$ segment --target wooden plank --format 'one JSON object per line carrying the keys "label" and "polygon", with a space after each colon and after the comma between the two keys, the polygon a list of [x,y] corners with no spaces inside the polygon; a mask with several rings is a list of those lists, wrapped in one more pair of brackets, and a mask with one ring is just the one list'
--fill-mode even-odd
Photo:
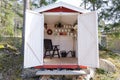
{"label": "wooden plank", "polygon": [[85,71],[81,70],[46,70],[42,71],[38,71],[37,70],[36,75],[80,75],[87,74]]}
{"label": "wooden plank", "polygon": [[88,67],[86,66],[78,65],[77,58],[65,58],[67,57],[63,58],[59,58],[55,57],[51,59],[49,58],[44,58],[44,65],[42,66],[37,66],[34,68],[38,69],[42,68],[47,69],[56,69],[54,68],[58,69],[56,68],[69,69],[75,69],[80,68],[85,69]]}
{"label": "wooden plank", "polygon": [[78,64],[77,59],[78,58],[55,58],[49,59],[51,58],[45,58],[44,61],[44,65],[77,65]]}
{"label": "wooden plank", "polygon": [[34,68],[38,69],[42,69],[40,68],[45,69],[60,69],[58,68],[67,69],[75,69],[79,68],[83,69],[87,69],[87,66],[77,65],[45,65],[41,66],[37,66]]}

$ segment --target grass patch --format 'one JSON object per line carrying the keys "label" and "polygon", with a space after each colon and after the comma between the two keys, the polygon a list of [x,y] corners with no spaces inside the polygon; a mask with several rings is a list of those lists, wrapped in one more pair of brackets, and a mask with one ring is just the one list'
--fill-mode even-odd
{"label": "grass patch", "polygon": [[100,68],[96,70],[95,80],[116,80],[120,75],[120,55],[117,54],[110,51],[100,51],[100,58],[102,58],[110,61],[115,65],[117,69],[115,73],[108,73],[101,69]]}
{"label": "grass patch", "polygon": [[0,44],[0,49],[3,49],[4,47],[5,46]]}
{"label": "grass patch", "polygon": [[96,71],[98,74],[105,74],[105,70],[101,69],[102,68],[97,68]]}
{"label": "grass patch", "polygon": [[3,75],[3,80],[7,80],[8,77],[9,79],[10,80],[21,80],[21,77],[20,77],[22,69],[21,67],[22,67],[23,60],[23,56],[22,55],[10,54],[4,54],[4,53],[0,55],[0,73],[4,74]]}

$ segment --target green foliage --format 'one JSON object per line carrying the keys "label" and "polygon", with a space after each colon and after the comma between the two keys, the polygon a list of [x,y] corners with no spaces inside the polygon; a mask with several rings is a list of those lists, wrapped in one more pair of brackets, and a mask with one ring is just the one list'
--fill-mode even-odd
{"label": "green foliage", "polygon": [[57,1],[58,0],[33,0],[33,2],[32,0],[30,4],[31,8],[31,9],[36,8],[37,8],[51,4]]}
{"label": "green foliage", "polygon": [[22,38],[16,37],[17,38],[13,38],[13,41],[9,44],[13,45],[16,49],[17,48],[18,51],[20,51],[22,47]]}
{"label": "green foliage", "polygon": [[116,78],[112,75],[114,74],[105,73],[107,74],[98,74],[94,77],[97,77],[93,80],[116,80]]}
{"label": "green foliage", "polygon": [[0,10],[1,10],[1,16],[0,14],[1,19],[1,23],[2,22],[0,27],[1,27],[0,31],[3,33],[0,35],[4,35],[2,34],[7,35],[13,35],[13,29],[12,31],[13,23],[13,16],[14,14],[11,10],[11,3],[7,3],[5,0],[5,2],[3,1],[1,5],[2,6]]}
{"label": "green foliage", "polygon": [[6,79],[13,80],[22,80],[20,74],[21,76],[22,71],[21,73],[22,70],[23,62],[23,55],[19,54],[15,54],[17,53],[21,53],[19,52],[21,48],[21,43],[22,45],[21,40],[21,38],[17,37],[2,37],[2,39],[0,41],[0,48],[4,48],[5,49],[0,49],[0,74],[1,72],[3,76],[3,80],[8,80]]}
{"label": "green foliage", "polygon": [[99,50],[106,51],[107,51],[109,50],[105,47],[99,44]]}
{"label": "green foliage", "polygon": [[23,60],[23,56],[21,55],[17,55],[11,54],[13,55],[2,53],[4,54],[0,55],[0,73],[4,74],[3,75],[3,80],[7,80],[8,77],[10,79],[8,80],[12,80],[21,79],[20,75],[22,70],[21,69]]}
{"label": "green foliage", "polygon": [[119,24],[120,26],[120,7],[119,3],[120,5],[120,0],[83,0],[82,6],[83,5],[84,5],[86,9],[93,10],[97,10],[98,11],[99,21],[102,19],[103,20],[108,24],[112,24],[112,26],[106,25],[104,26],[107,26],[103,28],[105,32],[112,31],[110,30],[116,28],[116,29],[120,27]]}
{"label": "green foliage", "polygon": [[110,58],[114,59],[120,57],[118,55],[110,51],[100,51],[100,57],[103,58]]}
{"label": "green foliage", "polygon": [[114,59],[118,57],[118,55],[111,52],[108,53],[108,54],[110,58]]}
{"label": "green foliage", "polygon": [[110,51],[100,51],[100,58],[105,59],[112,62],[117,68],[116,72],[114,73],[110,72],[112,73],[109,73],[100,68],[96,69],[96,73],[94,79],[95,80],[115,80],[119,77],[120,65],[120,55],[117,54]]}
{"label": "green foliage", "polygon": [[[0,33],[1,31],[0,37],[7,36],[12,36],[16,33],[14,31],[16,26],[15,23],[16,23],[15,18],[20,16],[20,13],[22,16],[21,11],[22,13],[21,9],[22,10],[19,6],[21,5],[14,5],[16,4],[20,4],[15,0],[1,0],[0,3],[1,8],[0,9],[0,23],[1,21],[0,26]],[[19,18],[18,20],[20,21],[22,19]],[[19,24],[21,24],[20,22]]]}
{"label": "green foliage", "polygon": [[4,45],[2,44],[0,44],[0,49],[4,48]]}
{"label": "green foliage", "polygon": [[82,6],[84,3],[84,5],[86,8],[87,9],[92,10],[92,11],[100,9],[103,5],[106,5],[108,1],[100,0],[83,0],[83,3],[79,6]]}
{"label": "green foliage", "polygon": [[19,52],[21,49],[22,43],[22,39],[19,37],[2,37],[2,39],[0,41],[2,43],[10,45],[11,46],[7,46],[10,47],[13,51],[17,49]]}
{"label": "green foliage", "polygon": [[102,68],[97,68],[96,71],[98,74],[105,74],[105,70],[101,69]]}
{"label": "green foliage", "polygon": [[108,7],[107,8],[103,7],[101,10],[101,11],[100,15],[102,19],[103,17],[105,21],[106,20],[110,22],[111,20],[112,24],[116,24],[120,23],[120,4],[119,6],[120,0],[108,0]]}

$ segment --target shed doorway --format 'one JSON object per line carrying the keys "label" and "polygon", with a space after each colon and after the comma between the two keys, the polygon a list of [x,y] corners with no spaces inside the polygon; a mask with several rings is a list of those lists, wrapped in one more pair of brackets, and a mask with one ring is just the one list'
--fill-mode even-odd
{"label": "shed doorway", "polygon": [[[44,16],[44,39],[50,39],[52,41],[52,45],[60,45],[56,47],[59,49],[60,58],[59,59],[58,55],[53,55],[51,58],[49,55],[49,52],[46,53],[46,55],[44,55],[44,61],[44,65],[53,65],[51,64],[57,65],[61,64],[62,65],[67,64],[76,65],[78,64],[77,53],[77,22],[78,14],[76,13],[49,13],[45,13]],[[45,48],[44,50],[44,54],[45,54]],[[53,54],[52,52],[51,50],[51,54]],[[57,54],[57,52],[54,53]],[[47,54],[48,56],[46,56]]]}

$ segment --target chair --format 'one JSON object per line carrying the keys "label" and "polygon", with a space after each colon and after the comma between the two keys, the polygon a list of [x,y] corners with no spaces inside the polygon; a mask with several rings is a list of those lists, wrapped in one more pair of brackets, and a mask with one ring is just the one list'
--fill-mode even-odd
{"label": "chair", "polygon": [[[59,59],[60,57],[58,46],[60,45],[52,45],[52,43],[51,39],[44,39],[44,50],[45,48],[44,59],[46,56],[50,56],[50,58],[54,57],[54,55],[58,55]],[[47,53],[48,51],[48,55]],[[52,52],[52,53],[51,54],[51,52]],[[55,54],[55,52],[56,52],[56,53]]]}

